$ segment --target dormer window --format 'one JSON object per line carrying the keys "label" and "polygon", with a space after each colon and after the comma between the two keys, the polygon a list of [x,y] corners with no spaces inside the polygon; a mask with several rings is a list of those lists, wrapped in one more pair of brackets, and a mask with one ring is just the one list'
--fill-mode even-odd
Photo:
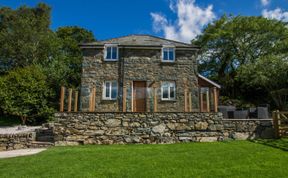
{"label": "dormer window", "polygon": [[162,62],[174,62],[175,60],[175,47],[171,46],[163,46],[162,51]]}
{"label": "dormer window", "polygon": [[104,57],[105,61],[117,61],[118,59],[118,48],[117,44],[106,44],[105,46],[105,50]]}

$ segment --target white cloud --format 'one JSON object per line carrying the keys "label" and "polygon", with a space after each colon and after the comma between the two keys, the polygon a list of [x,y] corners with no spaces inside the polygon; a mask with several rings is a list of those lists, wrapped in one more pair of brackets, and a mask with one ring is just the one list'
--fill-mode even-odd
{"label": "white cloud", "polygon": [[268,11],[270,10],[264,9],[262,12],[262,16],[269,19],[274,19],[279,20],[284,22],[288,22],[288,11],[282,11],[282,9],[278,8],[277,8],[273,10]]}
{"label": "white cloud", "polygon": [[272,0],[261,0],[262,7],[263,6],[267,6],[270,2]]}
{"label": "white cloud", "polygon": [[193,39],[200,34],[203,27],[215,19],[215,15],[213,11],[213,6],[211,5],[205,8],[200,7],[195,4],[195,0],[171,0],[169,7],[171,11],[177,14],[177,20],[173,21],[169,21],[166,16],[160,13],[152,13],[150,14],[153,20],[153,28],[155,32],[163,31],[165,38],[179,41],[188,42]]}

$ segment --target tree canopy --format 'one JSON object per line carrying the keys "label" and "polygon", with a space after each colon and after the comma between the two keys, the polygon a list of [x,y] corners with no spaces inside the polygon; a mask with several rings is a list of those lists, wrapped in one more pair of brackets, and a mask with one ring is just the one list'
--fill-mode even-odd
{"label": "tree canopy", "polygon": [[8,74],[4,76],[0,77],[0,107],[8,114],[17,116],[21,117],[24,125],[27,118],[33,118],[41,116],[48,117],[54,110],[49,102],[52,97],[53,97],[54,93],[49,86],[47,82],[47,78],[42,71],[41,67],[32,65],[27,67],[10,70]]}
{"label": "tree canopy", "polygon": [[[201,46],[201,56],[199,62],[199,72],[222,84],[222,94],[233,98],[242,97],[252,99],[251,97],[247,97],[247,93],[254,95],[257,91],[263,93],[272,91],[266,87],[264,88],[260,79],[264,75],[260,75],[263,68],[266,64],[268,57],[271,63],[271,60],[276,60],[276,64],[280,59],[285,62],[284,58],[287,58],[288,50],[288,29],[285,23],[280,21],[267,19],[262,17],[250,16],[224,16],[210,24],[204,29],[203,34],[199,35],[192,43]],[[277,82],[281,81],[281,79],[274,80],[270,80],[270,85],[280,87]],[[248,71],[254,74],[254,81],[252,86],[250,80],[252,76],[246,75]],[[268,69],[279,72],[279,68],[275,67]],[[287,87],[287,84],[281,83],[281,87]],[[242,72],[240,74],[239,72],[241,68]]]}
{"label": "tree canopy", "polygon": [[[2,83],[0,90],[2,99],[0,110],[8,114],[15,115],[25,118],[40,114],[45,110],[58,107],[60,85],[64,85],[70,87],[77,88],[80,84],[82,54],[80,48],[78,47],[79,43],[95,41],[92,32],[80,27],[75,26],[69,27],[61,27],[54,32],[50,29],[51,19],[51,8],[47,5],[43,3],[39,3],[36,7],[21,6],[15,10],[7,7],[0,8],[0,79]],[[18,71],[23,76],[16,75]],[[37,91],[37,85],[40,85]],[[41,99],[43,103],[39,103]],[[16,87],[20,87],[20,90]]]}

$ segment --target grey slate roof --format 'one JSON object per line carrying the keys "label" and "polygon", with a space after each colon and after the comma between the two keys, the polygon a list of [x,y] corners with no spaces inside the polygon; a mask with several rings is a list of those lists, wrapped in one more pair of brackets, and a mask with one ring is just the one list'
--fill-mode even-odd
{"label": "grey slate roof", "polygon": [[80,44],[81,49],[82,48],[94,46],[102,46],[106,44],[117,44],[120,46],[130,46],[134,47],[138,46],[147,47],[161,47],[164,45],[172,45],[176,47],[183,48],[198,48],[200,47],[191,44],[175,41],[162,38],[150,35],[141,35],[137,34],[139,35],[133,35],[125,36],[117,38],[114,38],[106,40]]}

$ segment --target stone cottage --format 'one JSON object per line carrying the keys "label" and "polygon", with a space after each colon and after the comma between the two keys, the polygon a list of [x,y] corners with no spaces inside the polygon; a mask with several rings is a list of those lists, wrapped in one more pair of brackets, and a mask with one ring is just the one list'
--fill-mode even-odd
{"label": "stone cottage", "polygon": [[[173,112],[204,111],[206,106],[206,111],[217,110],[218,90],[220,86],[202,76],[199,78],[197,71],[197,54],[199,47],[193,45],[148,35],[132,35],[112,39],[82,44],[80,46],[83,52],[82,76],[81,81],[81,88],[80,109],[83,111],[108,112]],[[199,86],[199,79],[204,85],[204,89],[208,86],[208,90],[205,90]]]}

